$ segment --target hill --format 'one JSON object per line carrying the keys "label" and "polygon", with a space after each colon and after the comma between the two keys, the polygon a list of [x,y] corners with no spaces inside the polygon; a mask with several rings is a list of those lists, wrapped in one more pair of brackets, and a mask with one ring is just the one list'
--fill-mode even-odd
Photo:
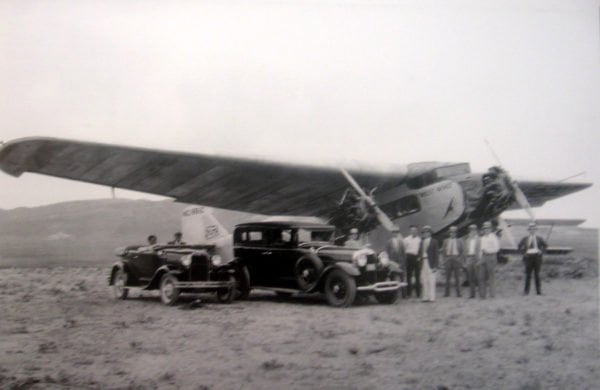
{"label": "hill", "polygon": [[[154,234],[159,237],[159,242],[164,242],[170,239],[175,231],[180,230],[180,218],[182,211],[189,205],[170,201],[126,200],[122,199],[102,199],[68,202],[32,208],[21,208],[0,211],[0,267],[16,266],[73,265],[98,265],[107,264],[115,260],[114,249],[120,246],[144,243],[147,235]],[[257,217],[251,214],[215,209],[214,214],[226,228],[231,230],[236,223]]]}

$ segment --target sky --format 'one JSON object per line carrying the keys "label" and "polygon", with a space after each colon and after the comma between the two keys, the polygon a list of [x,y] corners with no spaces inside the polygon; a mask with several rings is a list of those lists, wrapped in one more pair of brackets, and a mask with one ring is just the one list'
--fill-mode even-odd
{"label": "sky", "polygon": [[[0,141],[29,136],[45,136],[192,152],[263,157],[276,160],[331,164],[341,161],[357,161],[372,164],[404,164],[420,161],[470,162],[475,172],[497,164],[484,141],[490,142],[507,170],[516,178],[560,180],[584,171],[576,180],[596,183],[591,189],[550,202],[535,211],[539,218],[586,218],[588,226],[600,227],[600,156],[600,1],[338,1],[131,1],[0,1]],[[0,172],[0,208],[7,209],[73,200],[111,197],[106,187],[29,174],[17,179]],[[159,198],[117,189],[118,197]]]}

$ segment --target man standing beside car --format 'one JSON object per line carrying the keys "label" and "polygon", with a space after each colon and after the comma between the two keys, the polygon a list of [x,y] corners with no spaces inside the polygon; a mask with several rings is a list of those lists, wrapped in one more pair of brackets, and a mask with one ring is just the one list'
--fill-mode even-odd
{"label": "man standing beside car", "polygon": [[419,261],[421,264],[421,283],[423,291],[422,298],[423,302],[431,302],[435,301],[436,276],[439,260],[439,250],[437,241],[431,236],[431,226],[424,226],[423,231],[423,236],[420,247],[419,254]]}
{"label": "man standing beside car", "polygon": [[414,285],[417,297],[421,297],[420,269],[418,259],[421,240],[420,236],[418,234],[418,228],[414,225],[410,225],[410,235],[404,238],[404,244],[406,256],[406,266],[405,270],[407,281],[407,296],[411,298],[413,287],[413,276],[415,280]]}
{"label": "man standing beside car", "polygon": [[[398,226],[394,226],[392,230],[392,236],[388,242],[387,242],[385,251],[388,255],[389,259],[394,262],[404,271],[406,267],[406,260],[405,249],[402,235]],[[405,298],[406,296],[406,291],[404,287],[401,290],[402,297]],[[401,277],[401,281],[404,282],[404,272],[402,272]]]}

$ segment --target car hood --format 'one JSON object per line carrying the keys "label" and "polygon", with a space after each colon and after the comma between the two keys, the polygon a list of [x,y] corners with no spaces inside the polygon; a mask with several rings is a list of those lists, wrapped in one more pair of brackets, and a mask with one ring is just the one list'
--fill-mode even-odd
{"label": "car hood", "polygon": [[[317,252],[320,257],[327,257],[335,259],[337,261],[345,261],[352,262],[352,258],[355,253],[360,250],[365,250],[361,249],[342,247],[335,247],[325,247]],[[376,254],[371,251],[374,256]]]}

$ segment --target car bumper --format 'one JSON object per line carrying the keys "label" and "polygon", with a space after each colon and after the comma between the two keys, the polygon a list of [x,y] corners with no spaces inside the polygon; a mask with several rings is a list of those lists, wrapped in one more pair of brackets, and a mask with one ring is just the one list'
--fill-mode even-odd
{"label": "car bumper", "polygon": [[175,285],[176,288],[185,289],[190,289],[205,290],[223,288],[233,288],[236,282],[226,281],[178,281]]}
{"label": "car bumper", "polygon": [[357,289],[358,291],[377,292],[395,291],[407,285],[407,284],[403,282],[391,281],[383,281],[385,282],[380,282],[373,284],[365,286],[358,286]]}

